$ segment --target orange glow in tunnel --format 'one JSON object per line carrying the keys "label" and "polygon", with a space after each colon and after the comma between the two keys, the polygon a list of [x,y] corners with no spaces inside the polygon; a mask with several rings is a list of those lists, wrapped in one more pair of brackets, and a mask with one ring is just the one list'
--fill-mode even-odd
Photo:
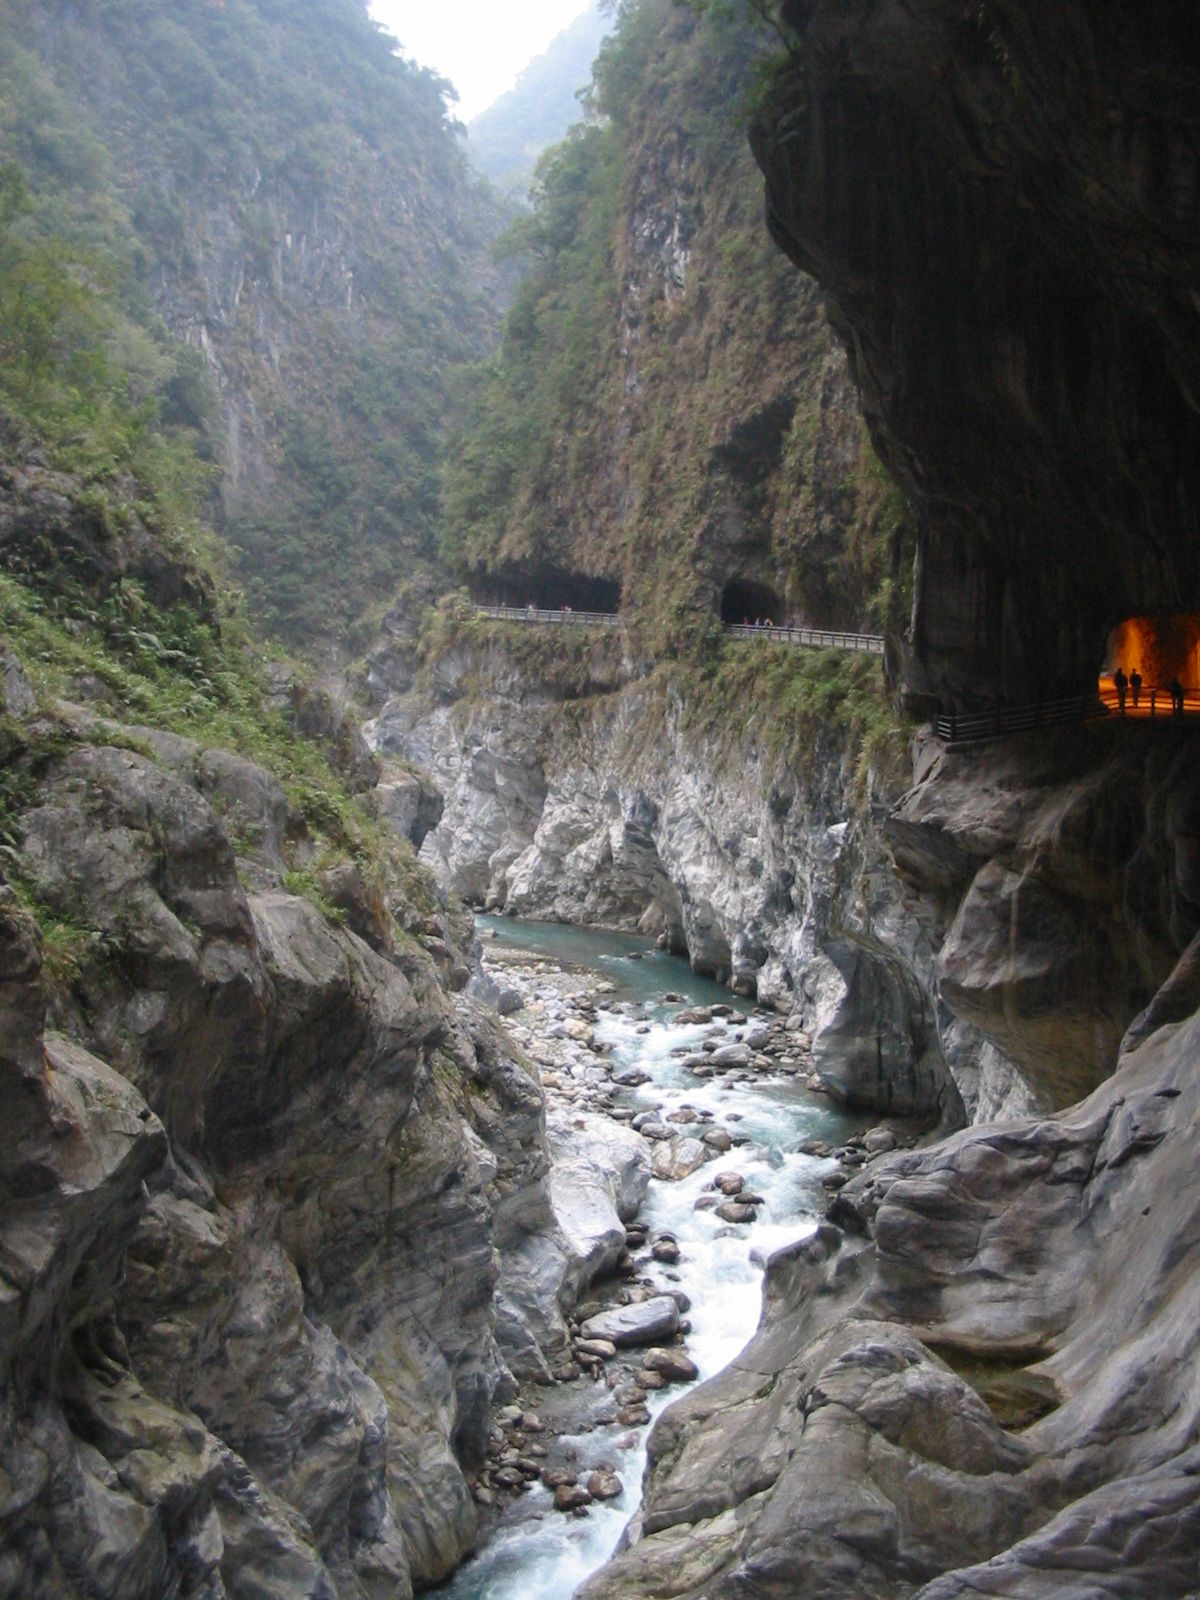
{"label": "orange glow in tunnel", "polygon": [[1109,676],[1120,666],[1128,677],[1136,670],[1141,675],[1146,689],[1164,689],[1176,678],[1186,691],[1200,690],[1200,613],[1176,612],[1129,618],[1118,624],[1109,635],[1102,675]]}

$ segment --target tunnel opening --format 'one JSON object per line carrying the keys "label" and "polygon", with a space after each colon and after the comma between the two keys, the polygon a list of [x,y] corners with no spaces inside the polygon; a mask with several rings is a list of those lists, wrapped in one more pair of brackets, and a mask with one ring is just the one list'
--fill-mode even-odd
{"label": "tunnel opening", "polygon": [[1114,694],[1114,675],[1120,670],[1129,686],[1133,704],[1148,703],[1151,695],[1168,701],[1173,685],[1178,685],[1186,695],[1195,696],[1200,690],[1200,613],[1182,612],[1165,612],[1126,618],[1115,626],[1109,634],[1100,679],[1100,691],[1105,699]]}
{"label": "tunnel opening", "polygon": [[496,571],[474,571],[468,583],[472,599],[481,604],[543,609],[614,614],[620,610],[621,588],[619,581],[604,576],[585,573],[557,565],[539,565],[527,567],[512,566]]}
{"label": "tunnel opening", "polygon": [[720,603],[720,620],[726,624],[750,624],[770,622],[778,626],[785,622],[787,613],[785,604],[781,596],[767,585],[746,578],[733,578],[727,582],[721,592]]}

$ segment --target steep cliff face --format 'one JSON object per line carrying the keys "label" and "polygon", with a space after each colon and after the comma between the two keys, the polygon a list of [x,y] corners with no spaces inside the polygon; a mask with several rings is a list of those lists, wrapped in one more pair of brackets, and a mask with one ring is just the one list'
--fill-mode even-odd
{"label": "steep cliff face", "polygon": [[[496,1334],[500,1255],[555,1248],[540,1087],[485,1007],[468,998],[470,925],[443,911],[402,846],[375,832],[367,810],[381,771],[328,700],[277,671],[264,682],[222,628],[211,579],[163,546],[131,481],[119,526],[99,518],[93,496],[10,433],[1,498],[0,809],[6,882],[0,888],[0,1065],[8,1114],[0,1138],[0,1227],[5,1265],[0,1593],[23,1597],[260,1594],[303,1597],[403,1596],[449,1572],[476,1538],[469,1476],[482,1461],[494,1395],[513,1386]],[[505,1309],[503,1333],[511,1356],[539,1360],[529,1315],[554,1334],[561,1283],[544,1271],[545,1303]],[[297,724],[344,760],[358,803]],[[403,783],[388,781],[378,806],[386,813]]]}
{"label": "steep cliff face", "polygon": [[921,530],[907,682],[914,704],[1022,701],[1093,688],[1111,628],[1133,614],[1194,611],[1200,601],[1196,306],[1197,244],[1196,42],[1190,18],[1170,6],[1059,5],[1034,15],[1020,3],[836,4],[800,0],[781,9],[795,46],[753,130],[774,236],[797,264],[821,282],[849,354],[876,445],[916,510]]}
{"label": "steep cliff face", "polygon": [[158,392],[168,422],[202,426],[219,467],[222,517],[257,615],[295,640],[341,643],[363,614],[434,550],[438,455],[447,406],[445,372],[484,353],[496,328],[498,278],[486,255],[504,216],[471,176],[460,141],[446,119],[439,80],[401,60],[358,0],[309,0],[301,6],[245,0],[164,8],[138,0],[97,8],[65,3],[8,6],[0,36],[0,76],[7,106],[5,154],[21,166],[35,195],[34,226],[105,259],[104,271],[117,279],[129,325],[121,342],[132,349],[161,323],[192,353],[177,369],[145,374],[142,397]]}
{"label": "steep cliff face", "polygon": [[736,618],[803,612],[816,624],[860,627],[879,593],[902,521],[902,506],[867,445],[842,353],[829,335],[820,294],[786,267],[763,234],[757,182],[734,111],[754,72],[755,35],[658,0],[624,8],[600,53],[592,96],[595,117],[544,158],[532,216],[512,232],[530,259],[496,358],[484,371],[447,467],[446,543],[476,595],[605,610],[621,606],[644,617],[654,645],[695,632],[705,614]]}

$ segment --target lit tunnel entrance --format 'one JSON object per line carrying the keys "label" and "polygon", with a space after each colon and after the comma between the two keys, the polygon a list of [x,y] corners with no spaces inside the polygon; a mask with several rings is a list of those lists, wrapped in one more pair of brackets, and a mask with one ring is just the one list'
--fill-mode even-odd
{"label": "lit tunnel entrance", "polygon": [[1119,672],[1125,680],[1126,710],[1147,711],[1151,704],[1167,711],[1172,707],[1172,690],[1179,689],[1193,703],[1200,694],[1200,613],[1170,612],[1128,618],[1117,624],[1109,635],[1100,680],[1100,693],[1107,702],[1118,698]]}

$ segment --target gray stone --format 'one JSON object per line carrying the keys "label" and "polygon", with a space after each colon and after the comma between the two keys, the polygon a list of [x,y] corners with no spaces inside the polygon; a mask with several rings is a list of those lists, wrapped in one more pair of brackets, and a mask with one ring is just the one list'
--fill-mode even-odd
{"label": "gray stone", "polygon": [[675,1300],[669,1296],[659,1295],[645,1301],[607,1311],[589,1318],[582,1324],[581,1333],[585,1338],[607,1340],[619,1348],[657,1344],[674,1335],[679,1326],[680,1314]]}

